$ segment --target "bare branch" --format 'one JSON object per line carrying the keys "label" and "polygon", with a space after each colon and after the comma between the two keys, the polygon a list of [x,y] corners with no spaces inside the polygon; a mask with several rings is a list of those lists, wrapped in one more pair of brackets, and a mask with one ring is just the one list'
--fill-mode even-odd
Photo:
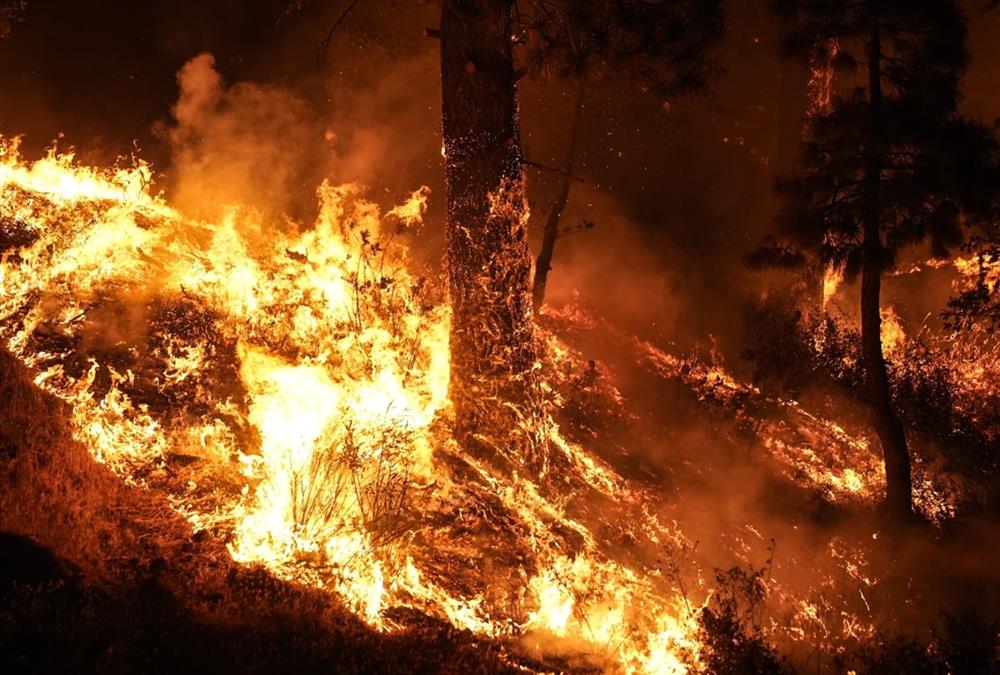
{"label": "bare branch", "polygon": [[353,9],[357,6],[359,0],[352,0],[339,16],[328,32],[325,38],[319,46],[317,57],[317,65],[322,65],[329,46],[335,33],[340,26]]}
{"label": "bare branch", "polygon": [[525,159],[523,162],[526,166],[530,166],[534,168],[555,172],[567,177],[569,179],[583,183],[585,180],[581,177],[573,175],[557,167],[534,161]]}

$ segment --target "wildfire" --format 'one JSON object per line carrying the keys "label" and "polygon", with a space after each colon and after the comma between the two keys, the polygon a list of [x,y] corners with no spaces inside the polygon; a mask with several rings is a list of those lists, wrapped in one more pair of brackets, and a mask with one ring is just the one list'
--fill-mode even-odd
{"label": "wildfire", "polygon": [[889,356],[902,349],[906,339],[906,335],[901,323],[900,317],[891,307],[881,311],[881,339],[884,353]]}
{"label": "wildfire", "polygon": [[[3,141],[0,152],[0,330],[7,348],[36,370],[36,384],[72,403],[74,432],[96,457],[132,483],[164,492],[194,526],[223,538],[236,562],[264,565],[280,576],[332,589],[370,625],[389,631],[399,624],[393,609],[410,607],[445,618],[457,627],[501,638],[558,639],[621,671],[682,672],[694,656],[693,617],[682,610],[669,586],[612,557],[593,533],[574,496],[464,457],[448,436],[449,316],[433,281],[411,275],[405,249],[392,240],[420,224],[429,190],[417,190],[407,202],[383,213],[353,185],[322,184],[317,191],[319,207],[315,223],[271,222],[248,208],[230,207],[218,223],[191,220],[150,190],[152,172],[146,164],[106,171],[78,165],[71,153],[51,152],[33,163],[20,158],[16,141]],[[630,487],[607,467],[550,428],[564,482],[621,510],[637,508]],[[475,542],[486,534],[516,538],[487,556]],[[642,517],[650,542],[663,530],[654,518]],[[513,579],[507,593],[490,590],[504,578]],[[497,572],[483,579],[486,560]]]}
{"label": "wildfire", "polygon": [[822,307],[824,310],[838,290],[844,279],[844,269],[840,266],[832,265],[828,265],[824,270],[822,289]]}
{"label": "wildfire", "polygon": [[809,97],[809,106],[807,113],[809,117],[815,117],[829,112],[832,106],[832,99],[834,87],[834,62],[840,49],[839,43],[836,38],[830,38],[821,49],[816,49],[810,60],[809,68],[810,76],[807,86]]}
{"label": "wildfire", "polygon": [[[521,475],[464,452],[451,435],[449,313],[436,280],[414,275],[402,241],[421,224],[429,193],[425,187],[384,213],[355,185],[321,184],[314,223],[269,220],[246,207],[232,206],[218,222],[194,221],[152,191],[149,166],[102,170],[78,165],[71,154],[52,151],[33,163],[20,158],[16,141],[0,142],[0,333],[6,348],[35,370],[35,383],[70,403],[74,433],[96,458],[132,484],[163,492],[192,525],[225,541],[235,562],[264,566],[280,577],[330,590],[370,626],[390,632],[406,624],[414,610],[540,654],[569,654],[587,665],[624,672],[684,672],[701,669],[698,615],[714,596],[696,563],[686,588],[672,551],[693,549],[659,498],[562,434],[551,419],[533,433],[546,434],[551,455],[545,477]],[[576,309],[546,311],[546,319],[572,331],[597,331],[654,377],[681,382],[705,410],[724,409],[742,443],[752,437],[773,472],[835,504],[875,503],[884,483],[881,462],[865,432],[796,400],[771,396],[730,372],[719,360],[676,356]],[[874,633],[872,596],[879,584],[860,547],[837,541],[814,561],[842,578],[845,595],[831,597],[832,580],[799,587],[777,574],[762,581],[789,618],[766,627],[770,638],[810,647],[867,639]],[[944,362],[961,377],[954,404],[962,411],[995,394],[992,376],[1000,349],[953,343]],[[916,466],[917,506],[935,522],[955,512],[953,494],[928,467]],[[897,314],[883,311],[883,343],[895,377],[904,373],[920,340],[907,335]],[[717,534],[747,564],[766,539],[750,524]],[[551,332],[542,334],[553,370],[579,368],[586,360]],[[828,269],[823,299],[834,294],[842,275]],[[622,393],[607,387],[608,405],[624,408]],[[555,398],[556,375],[548,372],[543,388]]]}

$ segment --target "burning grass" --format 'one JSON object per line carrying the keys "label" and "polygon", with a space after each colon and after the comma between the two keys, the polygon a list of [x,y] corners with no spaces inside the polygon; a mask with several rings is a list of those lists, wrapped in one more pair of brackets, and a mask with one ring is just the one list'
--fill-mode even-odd
{"label": "burning grass", "polygon": [[[400,611],[417,610],[496,639],[550,633],[600,662],[632,669],[654,662],[683,667],[674,649],[690,641],[670,590],[614,558],[613,550],[591,532],[596,502],[623,514],[639,508],[622,479],[550,430],[559,468],[539,484],[464,455],[449,438],[447,311],[434,297],[433,284],[408,274],[404,249],[391,243],[421,212],[426,190],[384,216],[352,186],[318,188],[319,217],[309,229],[294,223],[264,223],[256,213],[234,207],[220,223],[191,222],[148,191],[149,168],[102,172],[75,165],[71,155],[52,154],[32,164],[19,159],[15,142],[4,148],[2,209],[22,238],[11,237],[3,259],[3,335],[9,350],[32,368],[36,384],[70,403],[73,433],[96,457],[132,485],[163,494],[197,531],[210,532],[242,564],[263,564],[282,578],[330,589],[370,625],[389,631],[400,628]],[[511,593],[495,593],[494,581],[513,578]],[[656,540],[658,525],[647,519],[646,540]]]}
{"label": "burning grass", "polygon": [[[145,532],[174,532],[173,551],[200,537],[217,570],[267,569],[277,579],[341,603],[366,626],[390,637],[436,621],[515,649],[525,667],[658,672],[723,671],[735,662],[779,673],[785,666],[776,647],[803,661],[853,653],[889,625],[900,590],[886,581],[892,562],[869,557],[873,524],[863,518],[881,489],[881,473],[864,432],[851,420],[738,379],[713,358],[676,357],[581,312],[549,313],[539,340],[538,378],[553,419],[529,420],[523,434],[546,437],[547,470],[529,475],[515,468],[535,461],[497,462],[465,452],[453,439],[449,379],[448,313],[435,278],[412,275],[403,242],[424,211],[426,189],[384,213],[354,186],[320,185],[315,223],[277,222],[236,206],[218,223],[191,220],[151,192],[148,166],[100,172],[55,151],[34,163],[19,158],[16,143],[5,142],[0,160],[0,331],[7,350],[28,368],[34,385],[62,400],[63,431],[121,480],[126,512],[146,498],[160,510]],[[826,533],[809,542],[788,519],[713,514],[720,490],[707,488],[722,466],[731,484],[761,484],[818,521],[831,512],[852,520],[846,532]],[[672,401],[675,419],[698,420],[687,437],[665,430],[663,410],[643,409],[645,400]],[[651,397],[624,388],[622,359],[646,384],[670,395]],[[75,559],[100,560],[137,544],[112,541],[106,550],[65,550]],[[669,443],[677,445],[667,465],[644,460],[642,451]],[[586,353],[600,352],[602,339],[614,355],[590,362],[572,342],[586,333]],[[766,525],[793,542],[786,556],[777,555]],[[942,490],[929,478],[924,505],[938,503]],[[960,504],[926,512],[947,522]],[[9,526],[35,518],[14,510]],[[829,356],[839,341],[809,354]],[[794,570],[803,564],[817,572],[805,578]],[[970,384],[969,406],[982,399]],[[200,576],[193,552],[187,569]]]}

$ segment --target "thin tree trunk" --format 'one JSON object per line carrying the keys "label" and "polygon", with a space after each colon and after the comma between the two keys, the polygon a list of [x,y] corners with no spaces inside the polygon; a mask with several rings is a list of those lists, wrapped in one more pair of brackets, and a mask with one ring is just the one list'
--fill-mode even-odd
{"label": "thin tree trunk", "polygon": [[535,400],[535,351],[529,290],[531,263],[525,228],[527,213],[524,197],[521,147],[512,45],[512,0],[446,0],[442,3],[441,38],[442,113],[447,201],[448,269],[452,310],[450,395],[455,406],[457,435],[466,446],[487,444],[507,455],[521,453],[535,423],[531,409]]}
{"label": "thin tree trunk", "polygon": [[578,86],[571,120],[567,153],[558,193],[548,214],[543,234],[543,241],[536,261],[532,297],[532,302],[535,313],[539,311],[544,301],[548,275],[553,257],[560,219],[568,200],[576,159],[579,130],[585,96],[585,81],[581,79]]}
{"label": "thin tree trunk", "polygon": [[905,519],[912,514],[912,484],[910,460],[903,426],[892,406],[887,372],[881,340],[880,293],[885,254],[881,237],[880,209],[881,203],[881,176],[884,160],[884,145],[881,115],[882,100],[880,62],[881,58],[879,25],[876,20],[871,28],[868,72],[870,93],[871,123],[866,151],[863,202],[863,236],[861,296],[862,352],[866,386],[874,428],[879,438],[883,453],[886,477],[886,511],[890,516]]}

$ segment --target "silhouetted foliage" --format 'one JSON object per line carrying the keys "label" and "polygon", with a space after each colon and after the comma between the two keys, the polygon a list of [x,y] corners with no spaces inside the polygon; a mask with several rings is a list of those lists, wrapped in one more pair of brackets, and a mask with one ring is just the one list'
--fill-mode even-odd
{"label": "silhouetted foliage", "polygon": [[[965,17],[953,0],[774,0],[773,6],[791,28],[782,43],[787,55],[809,59],[817,56],[843,74],[829,104],[817,107],[809,123],[798,172],[777,185],[785,204],[778,221],[779,233],[793,246],[827,264],[842,267],[849,278],[861,275],[862,360],[873,426],[878,433],[886,464],[887,486],[886,506],[895,516],[904,517],[912,510],[910,462],[904,428],[892,405],[881,340],[880,295],[881,277],[903,247],[928,241],[935,256],[943,257],[960,245],[971,227],[989,220],[996,192],[998,144],[991,130],[958,114],[959,82],[968,62]],[[862,65],[861,78],[852,74]]]}
{"label": "silhouetted foliage", "polygon": [[720,72],[712,53],[723,33],[723,5],[719,0],[639,1],[633,0],[524,0],[519,5],[518,20],[525,34],[526,67],[531,74],[578,81],[592,80],[607,75],[633,81],[642,89],[665,99],[705,89]]}
{"label": "silhouetted foliage", "polygon": [[702,610],[699,616],[699,637],[702,646],[700,654],[707,671],[716,675],[741,675],[749,672],[764,675],[782,675],[793,671],[767,641],[759,624],[766,590],[763,578],[765,569],[734,567],[727,570],[716,570],[718,588],[709,605]]}

